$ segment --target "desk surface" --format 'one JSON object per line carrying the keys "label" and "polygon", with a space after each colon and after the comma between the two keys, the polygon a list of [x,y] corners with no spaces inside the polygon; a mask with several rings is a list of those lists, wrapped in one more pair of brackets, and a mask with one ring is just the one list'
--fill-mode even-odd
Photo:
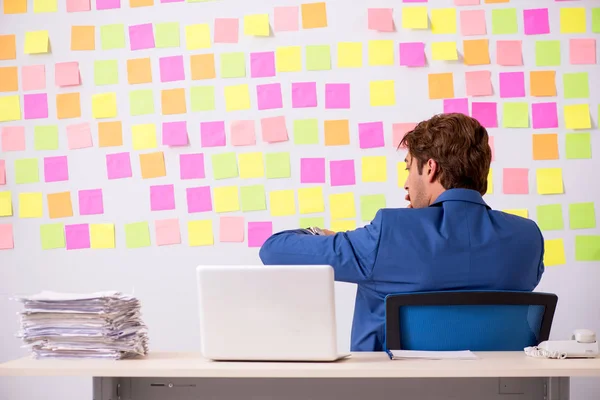
{"label": "desk surface", "polygon": [[600,376],[600,358],[592,359],[576,359],[558,360],[536,359],[525,356],[523,352],[502,352],[476,353],[479,359],[473,360],[390,360],[385,353],[353,353],[350,358],[332,363],[283,362],[216,362],[205,359],[198,353],[177,353],[151,352],[147,357],[139,359],[114,361],[100,360],[37,360],[30,358],[24,358],[0,364],[0,376],[78,376],[101,377],[190,377],[223,378],[394,378],[521,377]]}

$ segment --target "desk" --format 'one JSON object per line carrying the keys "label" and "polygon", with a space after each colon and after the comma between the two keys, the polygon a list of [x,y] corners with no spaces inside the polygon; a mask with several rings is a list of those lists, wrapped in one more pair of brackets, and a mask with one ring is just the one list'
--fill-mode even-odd
{"label": "desk", "polygon": [[[429,399],[449,397],[455,399],[528,399],[565,400],[569,398],[569,377],[600,377],[600,359],[584,359],[552,360],[528,358],[521,352],[500,352],[476,353],[478,360],[390,360],[385,353],[355,353],[348,359],[332,363],[232,362],[216,362],[204,359],[198,353],[169,353],[153,352],[143,359],[114,361],[94,360],[37,360],[25,358],[0,364],[0,376],[82,376],[94,378],[94,400],[180,400],[251,398],[302,399],[333,398],[331,392],[326,396],[318,394],[329,384],[335,385],[336,398],[342,398],[341,388],[352,397],[361,386],[359,382],[366,380],[378,382],[369,389],[369,399],[378,398],[372,389],[381,388],[384,398],[390,398],[390,390],[396,390],[394,398]],[[390,387],[390,381],[400,386]]]}

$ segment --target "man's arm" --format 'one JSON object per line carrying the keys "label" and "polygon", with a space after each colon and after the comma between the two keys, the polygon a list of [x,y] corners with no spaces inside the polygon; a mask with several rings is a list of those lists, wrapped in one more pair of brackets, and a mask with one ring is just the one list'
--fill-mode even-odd
{"label": "man's arm", "polygon": [[264,265],[329,265],[334,267],[335,280],[356,283],[370,279],[376,258],[381,234],[381,209],[371,223],[362,228],[347,232],[343,232],[325,236],[309,235],[299,230],[285,231],[272,235],[261,247],[259,255]]}

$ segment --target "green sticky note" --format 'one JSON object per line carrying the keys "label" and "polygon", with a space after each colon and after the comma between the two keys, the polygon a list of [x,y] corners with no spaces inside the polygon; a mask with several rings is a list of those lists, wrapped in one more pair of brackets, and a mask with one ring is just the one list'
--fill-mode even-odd
{"label": "green sticky note", "polygon": [[30,158],[26,159],[21,159],[15,160],[15,182],[18,184],[31,183],[35,183],[39,182],[38,162],[37,158]]}
{"label": "green sticky note", "polygon": [[564,229],[564,223],[562,209],[562,204],[551,204],[549,205],[541,205],[536,207],[537,213],[537,223],[541,230],[560,230]]}
{"label": "green sticky note", "polygon": [[536,55],[536,66],[560,66],[561,62],[560,40],[538,40],[535,47]]}
{"label": "green sticky note", "polygon": [[593,202],[588,202],[584,203],[577,203],[569,204],[569,225],[570,229],[590,229],[596,227],[596,222],[595,211]]}
{"label": "green sticky note", "polygon": [[215,93],[214,86],[197,86],[191,88],[191,109],[193,112],[198,111],[210,111],[215,110]]}
{"label": "green sticky note", "polygon": [[566,135],[566,159],[588,159],[592,157],[591,150],[591,138],[590,133],[571,133]]}
{"label": "green sticky note", "polygon": [[277,153],[267,153],[265,157],[266,169],[266,175],[268,179],[283,178],[288,178],[291,176],[290,159],[290,154],[287,152],[281,152]]}
{"label": "green sticky note", "polygon": [[123,24],[112,24],[110,25],[104,25],[100,27],[101,45],[103,50],[117,49],[121,49],[126,47],[125,33],[125,29]]}
{"label": "green sticky note", "polygon": [[508,102],[503,104],[503,127],[512,128],[525,128],[529,127],[529,107],[528,103],[522,102]]}
{"label": "green sticky note", "polygon": [[375,217],[376,213],[381,209],[386,207],[386,198],[384,194],[376,194],[374,195],[366,195],[360,196],[360,203],[361,217],[362,221],[372,221]]}
{"label": "green sticky note", "polygon": [[265,190],[263,185],[251,185],[249,186],[244,186],[240,187],[240,192],[242,211],[261,211],[267,209],[266,204],[266,199]]}
{"label": "green sticky note", "polygon": [[318,119],[303,119],[301,120],[294,120],[293,131],[293,136],[294,144],[299,145],[318,144],[319,140]]}
{"label": "green sticky note", "polygon": [[152,89],[145,89],[141,90],[136,90],[129,93],[130,109],[130,115],[135,116],[152,114],[155,112],[154,105],[154,100],[153,93]]}
{"label": "green sticky note", "polygon": [[492,34],[514,34],[518,33],[517,14],[516,8],[508,8],[504,9],[492,9]]}
{"label": "green sticky note", "polygon": [[94,77],[95,85],[107,85],[118,84],[118,60],[100,60],[94,62]]}
{"label": "green sticky note", "polygon": [[324,217],[301,217],[299,221],[299,224],[300,228],[305,228],[314,227],[325,228],[325,224]]}
{"label": "green sticky note", "polygon": [[238,172],[237,160],[235,152],[224,153],[216,154],[212,155],[211,159],[214,179],[222,179],[238,177],[239,173]]}
{"label": "green sticky note", "polygon": [[330,45],[307,45],[306,48],[306,66],[307,70],[311,71],[322,70],[330,70],[331,68]]}
{"label": "green sticky note", "polygon": [[125,228],[126,248],[134,248],[149,247],[151,244],[150,236],[149,227],[147,222],[139,222],[133,223],[125,224]]}
{"label": "green sticky note", "polygon": [[221,78],[236,78],[245,77],[246,74],[245,57],[244,53],[240,52],[234,53],[225,53],[221,54],[220,58],[221,66]]}
{"label": "green sticky note", "polygon": [[575,251],[576,255],[575,257],[577,261],[600,261],[600,235],[580,235],[575,237]]}
{"label": "green sticky note", "polygon": [[589,93],[589,89],[588,72],[580,72],[578,73],[566,73],[563,75],[564,95],[565,99],[584,98],[588,98],[590,94]]}
{"label": "green sticky note", "polygon": [[45,250],[61,248],[65,248],[65,242],[64,225],[61,223],[54,223],[52,224],[42,224],[40,227],[40,234],[42,249]]}
{"label": "green sticky note", "polygon": [[167,23],[155,23],[155,44],[156,48],[165,48],[180,47],[180,27],[178,22],[171,22]]}
{"label": "green sticky note", "polygon": [[592,11],[592,32],[595,33],[600,33],[600,8],[593,8]]}
{"label": "green sticky note", "polygon": [[34,129],[34,140],[35,150],[57,150],[59,147],[59,135],[58,126],[54,125],[48,126],[36,126]]}

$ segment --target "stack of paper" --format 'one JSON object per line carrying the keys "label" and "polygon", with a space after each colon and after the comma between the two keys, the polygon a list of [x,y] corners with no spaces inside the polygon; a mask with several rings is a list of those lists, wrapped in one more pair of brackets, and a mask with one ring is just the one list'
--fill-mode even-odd
{"label": "stack of paper", "polygon": [[33,296],[17,298],[24,304],[24,309],[20,314],[21,329],[18,335],[36,358],[90,358],[117,359],[132,358],[139,355],[146,355],[148,351],[148,341],[147,328],[141,318],[141,304],[137,298],[116,292],[103,292],[87,294],[70,294],[50,292],[46,291]]}

